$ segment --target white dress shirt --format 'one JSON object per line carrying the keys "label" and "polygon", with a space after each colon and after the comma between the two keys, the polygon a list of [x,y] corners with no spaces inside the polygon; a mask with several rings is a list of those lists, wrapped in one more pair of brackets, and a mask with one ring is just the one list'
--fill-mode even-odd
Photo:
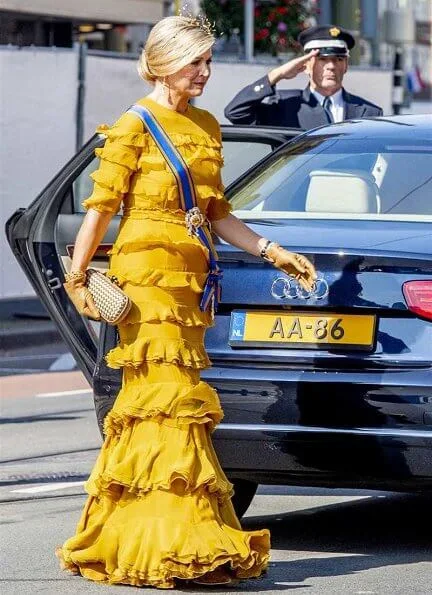
{"label": "white dress shirt", "polygon": [[[342,89],[339,89],[336,93],[330,96],[330,108],[333,118],[334,122],[342,122],[344,119],[345,111],[345,107],[343,98]],[[322,107],[325,97],[315,90],[311,90],[318,102]]]}

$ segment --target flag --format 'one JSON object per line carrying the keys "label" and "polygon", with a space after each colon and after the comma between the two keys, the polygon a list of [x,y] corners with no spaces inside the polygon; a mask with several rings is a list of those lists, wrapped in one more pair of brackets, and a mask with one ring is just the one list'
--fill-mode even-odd
{"label": "flag", "polygon": [[408,91],[414,94],[422,91],[426,86],[421,76],[420,70],[418,66],[414,66],[407,74],[407,87]]}

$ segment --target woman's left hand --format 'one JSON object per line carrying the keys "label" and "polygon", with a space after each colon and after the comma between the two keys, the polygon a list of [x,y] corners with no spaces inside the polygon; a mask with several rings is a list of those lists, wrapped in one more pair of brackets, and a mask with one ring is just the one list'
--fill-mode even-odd
{"label": "woman's left hand", "polygon": [[274,266],[290,276],[297,279],[300,285],[307,291],[311,291],[317,278],[316,270],[312,263],[304,256],[299,254],[288,251],[276,243],[272,243],[266,251],[266,258],[270,260]]}

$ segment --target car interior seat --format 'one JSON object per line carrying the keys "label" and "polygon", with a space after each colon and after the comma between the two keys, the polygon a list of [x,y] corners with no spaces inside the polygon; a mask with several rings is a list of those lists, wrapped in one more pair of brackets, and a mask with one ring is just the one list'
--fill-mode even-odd
{"label": "car interior seat", "polygon": [[334,170],[316,170],[309,173],[309,184],[306,197],[305,206],[305,212],[348,213],[371,214],[380,212],[380,204],[379,191],[373,176],[368,172],[361,170],[338,171]]}

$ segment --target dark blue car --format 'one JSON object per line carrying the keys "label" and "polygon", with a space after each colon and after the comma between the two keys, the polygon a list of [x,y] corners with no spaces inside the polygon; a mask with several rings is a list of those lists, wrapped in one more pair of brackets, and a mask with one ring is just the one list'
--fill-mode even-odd
{"label": "dark blue car", "polygon": [[[224,127],[225,159],[229,162],[231,178],[250,166],[226,191],[235,211],[260,234],[310,258],[320,275],[311,293],[263,261],[215,239],[224,272],[222,302],[215,326],[208,331],[206,343],[213,366],[202,376],[218,390],[226,417],[213,436],[220,460],[236,488],[236,507],[240,514],[246,510],[259,483],[287,484],[419,491],[432,489],[432,120],[423,115],[344,122],[294,136],[295,131],[233,127]],[[105,367],[104,355],[116,341],[115,328],[81,318],[66,297],[61,284],[72,254],[74,240],[83,216],[79,202],[89,193],[88,173],[97,166],[92,150],[104,140],[96,135],[29,207],[14,214],[6,225],[10,245],[86,376],[93,379],[96,410],[100,426],[120,387],[120,373]],[[92,265],[107,268],[107,253],[114,240],[120,218],[114,219]]]}

